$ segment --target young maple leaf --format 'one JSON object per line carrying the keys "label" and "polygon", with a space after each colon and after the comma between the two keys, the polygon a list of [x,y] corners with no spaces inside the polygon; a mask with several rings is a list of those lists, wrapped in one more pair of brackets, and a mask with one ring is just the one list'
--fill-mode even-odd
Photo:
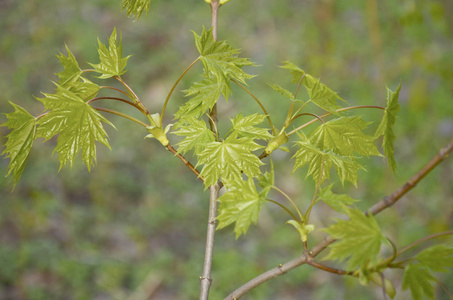
{"label": "young maple leaf", "polygon": [[385,156],[387,156],[389,166],[390,166],[394,172],[396,169],[396,162],[394,158],[394,149],[393,144],[395,139],[395,135],[393,131],[393,127],[396,121],[396,116],[399,110],[399,105],[398,100],[399,94],[401,87],[401,83],[395,92],[394,92],[387,88],[387,107],[384,114],[383,118],[377,129],[375,134],[375,138],[384,135],[382,147],[383,146]]}
{"label": "young maple leaf", "polygon": [[30,153],[36,133],[36,119],[23,108],[11,102],[9,102],[13,107],[15,111],[14,112],[5,114],[8,120],[0,126],[5,126],[12,130],[7,136],[7,141],[5,145],[6,147],[2,154],[3,155],[10,159],[6,176],[8,176],[13,172],[15,184],[17,183],[23,171]]}
{"label": "young maple leaf", "polygon": [[318,194],[318,201],[321,200],[335,210],[341,213],[346,213],[349,208],[347,207],[349,206],[360,200],[358,200],[354,199],[348,195],[346,194],[337,194],[333,193],[331,189],[332,189],[333,183],[328,186],[324,188],[320,188]]}
{"label": "young maple leaf", "polygon": [[212,32],[212,28],[208,31],[203,27],[202,33],[199,37],[194,31],[195,43],[200,55],[200,59],[206,72],[214,75],[219,83],[221,88],[221,92],[227,99],[230,92],[230,80],[234,79],[245,84],[245,80],[255,76],[248,74],[242,70],[242,67],[255,65],[246,58],[240,58],[237,56],[240,52],[239,50],[232,47],[224,41],[215,41]]}
{"label": "young maple leaf", "polygon": [[342,261],[348,258],[348,269],[352,270],[366,266],[372,266],[377,262],[379,253],[381,246],[386,240],[373,216],[368,216],[357,209],[349,209],[347,213],[350,220],[337,220],[337,223],[324,230],[331,235],[331,237],[339,240],[329,246],[330,251],[324,260],[337,260]]}
{"label": "young maple leaf", "polygon": [[321,149],[331,150],[343,156],[351,156],[355,153],[367,156],[374,155],[380,156],[380,154],[375,145],[373,144],[374,138],[365,134],[362,131],[370,124],[362,120],[361,116],[355,116],[351,117],[342,117],[322,124],[316,129],[311,132],[308,138],[317,147]]}
{"label": "young maple leaf", "polygon": [[324,150],[315,146],[305,137],[301,135],[302,140],[295,143],[299,146],[299,150],[294,154],[293,158],[296,158],[295,164],[293,172],[307,164],[309,164],[307,175],[307,177],[312,175],[314,180],[321,183],[325,180],[329,178],[331,168],[334,167],[342,183],[346,180],[349,181],[355,185],[357,184],[357,174],[359,169],[364,169],[356,160],[355,156],[342,156],[330,150]]}
{"label": "young maple leaf", "polygon": [[306,73],[296,65],[290,62],[286,61],[285,64],[280,68],[289,69],[292,75],[292,83],[299,83],[302,78],[302,85],[304,85],[310,97],[311,101],[321,108],[332,113],[336,113],[337,109],[341,108],[337,103],[337,99],[344,101],[337,93],[332,90],[324,84],[320,82],[320,80]]}
{"label": "young maple leaf", "polygon": [[263,203],[266,202],[267,193],[258,193],[255,186],[253,178],[248,178],[247,182],[240,178],[235,178],[225,182],[228,188],[227,192],[218,198],[219,204],[219,213],[217,217],[218,223],[217,229],[223,228],[233,223],[235,223],[234,231],[237,239],[242,234],[246,234],[251,223],[256,223]]}
{"label": "young maple leaf", "polygon": [[136,20],[138,20],[144,10],[147,15],[148,13],[151,0],[123,0],[122,3],[122,10],[126,9],[126,12],[129,17],[132,16],[136,15]]}
{"label": "young maple leaf", "polygon": [[104,79],[109,78],[115,76],[120,76],[127,71],[123,69],[126,67],[129,56],[122,58],[122,50],[121,33],[119,43],[117,36],[116,28],[115,27],[109,39],[109,49],[98,39],[99,46],[98,51],[100,60],[99,64],[89,64],[95,68],[96,72],[100,73],[102,74],[98,78]]}
{"label": "young maple leaf", "polygon": [[423,294],[429,299],[434,300],[434,289],[431,282],[436,282],[436,279],[432,275],[427,268],[419,264],[412,264],[412,263],[406,266],[402,286],[403,290],[410,289],[413,300],[423,300]]}
{"label": "young maple leaf", "polygon": [[[57,90],[55,94],[44,94],[45,98],[39,99],[49,111],[48,113],[39,119],[38,136],[44,137],[47,140],[53,136],[59,134],[56,147],[54,151],[59,153],[60,167],[61,169],[69,160],[71,167],[78,152],[82,150],[82,159],[87,166],[88,170],[96,159],[96,147],[95,142],[98,141],[110,148],[107,138],[107,134],[104,129],[101,122],[106,123],[114,127],[115,126],[87,103],[83,97],[64,87],[57,85]],[[91,95],[91,90],[87,93]]]}
{"label": "young maple leaf", "polygon": [[193,83],[191,87],[187,90],[185,90],[185,97],[193,96],[190,100],[185,103],[185,105],[181,106],[175,116],[177,119],[184,118],[189,117],[187,118],[193,117],[197,118],[202,115],[207,111],[211,109],[216,103],[220,96],[222,88],[221,87],[221,83],[217,81],[216,77],[207,73],[203,74],[204,79],[200,82]]}
{"label": "young maple leaf", "polygon": [[268,129],[256,127],[259,124],[263,122],[266,116],[260,115],[256,113],[245,117],[241,113],[237,115],[231,120],[233,127],[233,131],[238,134],[238,136],[246,137],[256,139],[268,140],[272,135],[270,134]]}
{"label": "young maple leaf", "polygon": [[248,137],[238,138],[235,134],[231,134],[228,138],[223,141],[209,143],[201,153],[197,153],[198,157],[198,161],[197,165],[204,165],[200,175],[205,179],[204,183],[206,188],[211,185],[215,184],[220,177],[231,180],[242,178],[242,172],[249,177],[256,177],[261,174],[259,167],[263,164],[259,158],[251,152],[263,148]]}
{"label": "young maple leaf", "polygon": [[60,53],[60,56],[57,56],[64,69],[62,72],[58,73],[57,74],[59,78],[59,85],[64,86],[69,83],[73,83],[79,80],[82,74],[82,70],[81,70],[75,57],[66,44],[66,48],[68,55],[67,57]]}
{"label": "young maple leaf", "polygon": [[188,151],[195,149],[195,153],[200,153],[202,149],[204,149],[207,144],[215,141],[215,137],[213,132],[207,127],[205,122],[192,117],[193,118],[185,118],[183,124],[179,123],[177,125],[179,130],[172,133],[179,136],[184,136],[185,138],[177,144],[178,146],[178,152],[184,154]]}

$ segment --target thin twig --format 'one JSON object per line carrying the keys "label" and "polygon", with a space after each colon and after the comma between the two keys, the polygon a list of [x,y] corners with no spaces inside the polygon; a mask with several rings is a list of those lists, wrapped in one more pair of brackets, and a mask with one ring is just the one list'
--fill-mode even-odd
{"label": "thin twig", "polygon": [[[308,257],[314,258],[336,240],[330,237],[326,237],[323,241],[319,243],[308,252],[309,256],[305,254],[266,272],[254,278],[228,295],[224,300],[232,300],[237,299],[256,287],[269,280],[284,274],[289,271],[302,265],[308,263]],[[448,156],[453,150],[453,140],[444,148],[427,164],[401,188],[391,195],[386,197],[381,201],[366,212],[376,215],[396,202],[439,164],[448,157]]]}
{"label": "thin twig", "polygon": [[204,179],[201,175],[200,177],[200,172],[183,156],[175,149],[169,144],[166,147],[166,149],[174,154],[196,175],[197,175],[197,178],[204,182]]}
{"label": "thin twig", "polygon": [[135,118],[120,112],[109,109],[96,107],[92,107],[95,109],[99,111],[101,111],[117,115],[128,119],[145,127],[145,128],[149,126],[149,124],[147,124]]}

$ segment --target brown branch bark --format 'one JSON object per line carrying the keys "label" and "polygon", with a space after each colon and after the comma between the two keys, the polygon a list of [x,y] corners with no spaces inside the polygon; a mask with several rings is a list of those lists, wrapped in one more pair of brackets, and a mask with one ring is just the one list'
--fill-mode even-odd
{"label": "brown branch bark", "polygon": [[[289,271],[304,264],[313,264],[312,260],[331,244],[336,241],[335,239],[328,237],[315,246],[309,251],[298,257],[288,262],[266,272],[254,278],[233,292],[224,299],[227,300],[231,300],[238,299],[249,291],[261,284],[271,279],[285,274]],[[447,146],[440,150],[436,156],[429,162],[416,174],[412,177],[399,189],[379,202],[368,210],[366,213],[375,215],[396,203],[404,195],[409,191],[438,165],[448,157],[453,150],[453,140]]]}

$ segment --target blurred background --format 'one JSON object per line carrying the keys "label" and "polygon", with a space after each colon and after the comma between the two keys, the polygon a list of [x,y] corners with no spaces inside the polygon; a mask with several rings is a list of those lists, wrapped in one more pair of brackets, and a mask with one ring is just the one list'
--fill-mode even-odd
{"label": "blurred background", "polygon": [[[142,139],[148,133],[132,122],[108,115],[118,129],[107,128],[113,151],[99,145],[97,166],[89,173],[80,161],[59,171],[58,156],[51,154],[56,141],[36,141],[23,175],[13,192],[13,183],[2,175],[0,179],[0,300],[75,299],[146,299],[141,294],[143,286],[152,299],[194,299],[198,297],[207,222],[208,194],[189,170],[155,141]],[[398,169],[394,175],[380,157],[362,162],[368,170],[360,174],[358,186],[336,184],[335,190],[361,200],[359,208],[366,209],[402,185],[453,138],[453,2],[449,0],[336,0],[232,0],[220,10],[219,39],[226,40],[261,67],[246,70],[259,76],[249,81],[249,87],[275,117],[274,122],[281,127],[289,103],[266,84],[271,81],[294,91],[289,74],[278,66],[288,59],[326,84],[352,105],[385,105],[386,85],[393,90],[401,83],[401,109],[397,119],[395,153]],[[202,0],[152,0],[149,14],[135,22],[122,13],[119,0],[38,0],[22,1],[0,0],[0,124],[6,121],[4,114],[12,111],[8,99],[22,106],[35,115],[42,113],[41,103],[35,100],[43,92],[52,92],[60,67],[56,54],[66,53],[65,44],[73,51],[82,68],[89,68],[88,62],[97,63],[97,36],[105,43],[115,26],[123,33],[123,55],[132,54],[124,78],[137,93],[151,112],[160,112],[164,99],[178,76],[197,56],[191,31],[200,32],[203,26],[210,27],[210,7]],[[230,227],[217,232],[211,298],[220,299],[256,275],[302,254],[298,233],[288,224],[285,212],[270,204],[264,207],[257,225],[237,241]],[[418,239],[453,227],[453,159],[443,163],[395,206],[376,217],[384,232],[400,248]],[[381,289],[360,286],[355,279],[343,278],[303,266],[264,284],[243,299],[382,299]],[[277,185],[292,197],[303,210],[308,207],[314,188],[312,179],[305,180],[304,169],[290,177],[294,162],[289,153],[277,152],[273,157]],[[259,112],[258,106],[241,90],[235,88],[228,102],[218,104],[222,125],[240,109],[248,113]],[[337,215],[321,203],[311,215],[317,228],[328,226]],[[410,293],[401,291],[402,271],[385,273],[398,289],[397,299],[411,299]],[[174,93],[167,111],[167,124],[184,100],[183,93]],[[200,78],[200,65],[190,71],[178,87],[181,91]],[[364,111],[365,119],[378,123],[382,112]],[[0,151],[4,150],[8,128],[0,127]],[[452,273],[437,276],[453,291]],[[449,299],[440,288],[436,288],[436,299]],[[8,159],[0,161],[0,173],[6,173]],[[315,233],[313,244],[324,237],[324,233]]]}

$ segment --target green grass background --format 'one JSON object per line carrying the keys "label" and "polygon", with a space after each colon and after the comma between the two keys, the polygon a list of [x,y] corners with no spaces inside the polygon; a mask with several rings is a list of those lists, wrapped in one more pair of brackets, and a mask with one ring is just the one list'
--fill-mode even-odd
{"label": "green grass background", "polygon": [[[97,166],[89,173],[80,161],[59,171],[58,155],[51,156],[56,141],[36,141],[24,173],[13,192],[11,182],[3,176],[9,162],[4,158],[0,163],[0,299],[128,299],[143,283],[154,291],[152,299],[197,299],[202,267],[208,203],[208,194],[185,166],[153,140],[144,140],[145,130],[128,120],[109,116],[119,130],[108,129],[112,151],[99,145]],[[289,59],[325,83],[353,105],[385,105],[385,84],[394,90],[401,82],[401,110],[397,119],[395,151],[398,171],[392,175],[382,158],[372,159],[365,163],[367,171],[360,174],[358,187],[337,185],[337,189],[363,201],[358,205],[364,210],[402,185],[453,138],[453,2],[449,0],[364,1],[360,0],[232,0],[220,10],[219,39],[227,41],[261,67],[246,69],[259,76],[249,81],[249,86],[272,114],[277,125],[281,127],[289,103],[266,84],[271,81],[292,90],[289,73],[277,67]],[[135,22],[120,11],[120,0],[16,1],[0,1],[0,113],[11,112],[10,99],[36,115],[42,112],[41,104],[32,97],[52,91],[57,72],[62,70],[55,55],[65,51],[65,43],[73,51],[82,67],[90,67],[85,62],[97,63],[97,36],[105,43],[114,26],[123,33],[124,55],[132,54],[124,78],[138,94],[150,111],[160,112],[164,100],[175,80],[197,56],[191,31],[200,32],[203,26],[210,27],[210,8],[203,0],[152,0],[149,14]],[[257,225],[237,241],[230,227],[217,232],[211,298],[220,299],[253,277],[301,254],[301,245],[294,229],[286,224],[286,213],[271,205],[266,205]],[[451,229],[453,225],[453,161],[449,158],[394,207],[377,218],[385,234],[401,247],[429,234]],[[303,266],[264,284],[243,299],[382,299],[380,289],[363,287],[352,278],[342,278]],[[300,170],[291,176],[293,162],[288,154],[277,152],[273,160],[277,174],[276,184],[294,198],[301,208],[306,208],[313,192],[313,182]],[[220,124],[227,124],[237,111],[258,112],[259,108],[247,94],[235,87],[228,103],[219,103]],[[312,212],[317,229],[331,224],[335,214],[321,205]],[[181,91],[200,78],[201,65],[187,73],[178,87]],[[185,98],[179,91],[173,96],[168,109],[167,124]],[[403,272],[387,273],[399,291]],[[381,112],[364,111],[367,120],[378,122]],[[439,276],[452,292],[453,274]],[[8,130],[0,126],[0,145],[2,152]],[[448,299],[447,295],[436,287],[437,299]],[[399,292],[396,299],[410,299],[409,292]],[[323,233],[316,233],[314,239],[322,239]],[[7,119],[1,114],[0,124]]]}

